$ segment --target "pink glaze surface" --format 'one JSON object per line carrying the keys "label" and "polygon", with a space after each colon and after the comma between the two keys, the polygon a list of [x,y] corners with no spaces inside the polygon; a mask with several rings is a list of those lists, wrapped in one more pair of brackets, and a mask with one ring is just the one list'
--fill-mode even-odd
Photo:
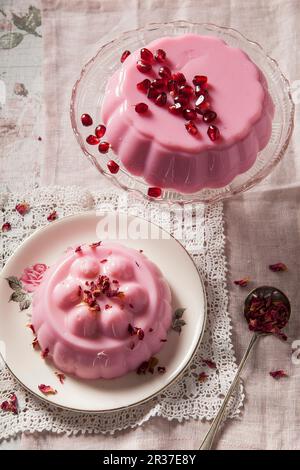
{"label": "pink glaze surface", "polygon": [[[49,349],[49,356],[59,370],[85,379],[110,378],[118,377],[138,368],[141,364],[159,351],[164,344],[161,340],[166,338],[172,317],[170,288],[157,267],[140,252],[117,243],[103,242],[99,247],[83,246],[81,252],[76,253],[74,249],[70,249],[51,267],[47,270],[40,285],[34,293],[32,322],[36,330],[38,341],[42,350]],[[85,282],[97,281],[99,276],[108,276],[110,283],[110,294],[101,293],[95,301],[102,311],[93,311],[84,300],[84,290],[91,288]],[[142,328],[145,337],[140,340],[137,334],[131,335],[128,330],[129,323],[132,327]],[[117,291],[123,293],[116,296]]]}
{"label": "pink glaze surface", "polygon": [[[266,146],[270,138],[274,109],[274,105],[268,92],[266,80],[259,69],[242,50],[228,46],[225,42],[215,37],[192,35],[176,37],[163,37],[145,46],[153,52],[159,48],[166,51],[168,60],[163,64],[154,63],[151,73],[144,74],[137,70],[136,63],[140,58],[140,50],[133,52],[108,81],[102,107],[102,119],[107,128],[105,139],[110,142],[112,148],[128,171],[134,175],[143,177],[149,185],[174,189],[183,193],[192,193],[206,187],[215,188],[227,185],[235,176],[246,171],[254,164],[258,152]],[[186,131],[184,118],[170,114],[167,107],[158,107],[143,93],[136,88],[136,84],[146,78],[155,79],[158,75],[158,70],[161,65],[167,65],[173,72],[182,71],[186,77],[188,84],[192,84],[192,80],[195,75],[204,75],[208,77],[211,108],[218,113],[217,121],[213,122],[220,129],[221,137],[218,141],[212,142],[207,135],[207,126],[199,115],[195,122],[200,134],[196,137],[191,135]],[[149,111],[145,114],[136,114],[134,105],[142,101],[149,105]],[[172,104],[170,95],[168,95],[168,104]]]}

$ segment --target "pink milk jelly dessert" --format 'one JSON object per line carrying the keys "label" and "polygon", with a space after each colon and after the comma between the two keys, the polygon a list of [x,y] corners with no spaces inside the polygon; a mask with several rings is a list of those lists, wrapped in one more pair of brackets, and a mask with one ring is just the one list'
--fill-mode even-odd
{"label": "pink milk jelly dessert", "polygon": [[54,363],[59,370],[84,379],[115,378],[137,369],[143,362],[148,360],[162,348],[171,324],[172,317],[170,288],[156,265],[140,252],[117,243],[105,242],[99,244],[83,245],[75,249],[70,249],[51,267],[47,270],[33,297],[33,313],[32,320],[40,347]]}
{"label": "pink milk jelly dessert", "polygon": [[144,49],[132,52],[108,81],[102,107],[102,119],[107,129],[106,139],[125,168],[133,175],[143,178],[152,187],[175,189],[181,193],[192,193],[205,188],[219,188],[227,185],[238,175],[248,170],[254,163],[258,154],[268,143],[271,133],[274,107],[264,75],[241,49],[232,47],[216,37],[187,34],[183,36],[161,38],[152,42]]}

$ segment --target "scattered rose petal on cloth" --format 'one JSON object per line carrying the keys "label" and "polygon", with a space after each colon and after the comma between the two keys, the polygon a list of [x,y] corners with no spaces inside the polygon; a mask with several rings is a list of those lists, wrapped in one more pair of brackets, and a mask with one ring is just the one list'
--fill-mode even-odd
{"label": "scattered rose petal on cloth", "polygon": [[269,373],[271,377],[272,377],[277,380],[281,378],[288,377],[288,374],[282,370],[275,370],[277,371],[272,371]]}

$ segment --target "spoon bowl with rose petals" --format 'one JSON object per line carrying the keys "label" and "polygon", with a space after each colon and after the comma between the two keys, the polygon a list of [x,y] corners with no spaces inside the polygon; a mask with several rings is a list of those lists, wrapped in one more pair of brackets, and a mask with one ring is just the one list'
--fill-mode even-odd
{"label": "spoon bowl with rose petals", "polygon": [[287,324],[291,314],[291,307],[289,299],[282,291],[277,288],[269,286],[261,286],[251,291],[246,298],[244,304],[244,315],[248,323],[249,328],[253,333],[251,340],[238,368],[234,379],[224,399],[219,411],[213,421],[210,428],[200,446],[199,450],[210,450],[219,427],[223,420],[226,410],[227,405],[235,389],[244,366],[254,346],[259,338],[264,335],[274,335],[283,340],[287,339],[286,335],[281,331]]}

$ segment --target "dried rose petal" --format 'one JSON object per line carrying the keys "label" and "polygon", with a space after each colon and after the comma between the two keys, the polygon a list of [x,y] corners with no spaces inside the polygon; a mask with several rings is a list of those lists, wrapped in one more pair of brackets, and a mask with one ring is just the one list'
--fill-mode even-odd
{"label": "dried rose petal", "polygon": [[154,369],[157,365],[159,361],[158,360],[157,358],[153,356],[153,357],[150,358],[148,362],[148,371],[152,374],[154,373]]}
{"label": "dried rose petal", "polygon": [[14,392],[9,398],[9,399],[2,402],[0,406],[1,410],[9,412],[11,412],[14,414],[18,414],[18,401],[17,397]]}
{"label": "dried rose petal", "polygon": [[237,280],[234,281],[234,284],[240,286],[240,287],[244,287],[248,286],[248,284],[250,280],[248,277],[245,278]]}
{"label": "dried rose petal", "polygon": [[259,297],[254,294],[250,300],[245,311],[245,316],[248,322],[249,330],[269,334],[273,334],[284,340],[287,339],[286,335],[281,331],[286,325],[289,319],[289,311],[288,307],[280,298],[276,297],[276,290],[274,292],[263,297]]}
{"label": "dried rose petal", "polygon": [[23,216],[27,213],[28,213],[30,209],[30,205],[26,202],[21,202],[23,203],[18,203],[15,207],[16,211],[21,215]]}
{"label": "dried rose petal", "polygon": [[272,371],[269,373],[271,377],[275,378],[273,379],[278,379],[286,377],[288,377],[288,374],[282,370],[275,370],[277,371]]}
{"label": "dried rose petal", "polygon": [[53,395],[57,393],[57,390],[56,390],[52,387],[50,385],[40,384],[39,386],[38,384],[38,389],[45,395]]}
{"label": "dried rose petal", "polygon": [[141,374],[145,375],[147,371],[149,363],[147,362],[149,361],[144,361],[144,363],[143,361],[139,367],[138,367],[137,371],[136,371],[138,375],[142,375]]}
{"label": "dried rose petal", "polygon": [[7,232],[11,230],[11,224],[9,222],[5,222],[2,226],[2,232]]}
{"label": "dried rose petal", "polygon": [[47,218],[48,221],[51,222],[57,219],[58,216],[56,211],[54,211],[48,215]]}
{"label": "dried rose petal", "polygon": [[158,373],[160,374],[164,374],[166,371],[166,367],[162,366],[158,366],[157,369]]}
{"label": "dried rose petal", "polygon": [[79,253],[82,252],[82,248],[83,247],[79,246],[75,248],[75,253]]}
{"label": "dried rose petal", "polygon": [[216,363],[211,360],[207,359],[203,359],[202,362],[208,366],[208,367],[212,369],[216,369],[217,368]]}
{"label": "dried rose petal", "polygon": [[32,345],[34,349],[40,349],[40,347],[37,337],[35,337],[32,342]]}
{"label": "dried rose petal", "polygon": [[160,342],[167,342],[167,339],[161,339]]}
{"label": "dried rose petal", "polygon": [[35,335],[36,334],[34,326],[32,323],[28,323],[26,326],[31,329],[32,333]]}
{"label": "dried rose petal", "polygon": [[205,372],[201,372],[198,377],[198,381],[201,382],[205,382],[209,376]]}
{"label": "dried rose petal", "polygon": [[288,270],[287,266],[283,263],[280,262],[275,264],[269,265],[269,269],[274,272],[288,271],[286,270]]}
{"label": "dried rose petal", "polygon": [[144,332],[142,328],[137,328],[137,329],[136,333],[139,340],[143,340],[144,338]]}
{"label": "dried rose petal", "polygon": [[100,246],[102,242],[100,241],[96,242],[95,242],[89,245],[91,248],[96,248]]}
{"label": "dried rose petal", "polygon": [[41,357],[44,359],[48,357],[49,353],[49,349],[48,347],[44,349],[41,353]]}
{"label": "dried rose petal", "polygon": [[101,264],[105,264],[108,260],[106,259],[104,259],[100,261]]}
{"label": "dried rose petal", "polygon": [[66,378],[65,374],[64,374],[60,372],[55,371],[55,374],[58,378],[61,384],[64,384],[64,382]]}

